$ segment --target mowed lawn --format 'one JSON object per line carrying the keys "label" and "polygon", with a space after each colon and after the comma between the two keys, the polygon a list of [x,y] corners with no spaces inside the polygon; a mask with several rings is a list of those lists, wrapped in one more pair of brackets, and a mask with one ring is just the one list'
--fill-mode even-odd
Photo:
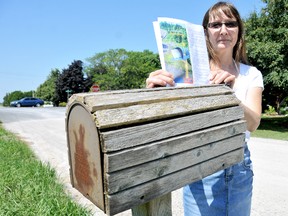
{"label": "mowed lawn", "polygon": [[253,138],[254,137],[266,138],[282,140],[288,141],[288,116],[264,116],[261,118],[261,122],[260,125],[256,131],[251,134]]}

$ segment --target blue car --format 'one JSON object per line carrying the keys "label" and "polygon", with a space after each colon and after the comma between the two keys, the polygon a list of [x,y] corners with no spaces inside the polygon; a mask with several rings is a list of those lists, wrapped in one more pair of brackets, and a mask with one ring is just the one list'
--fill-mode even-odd
{"label": "blue car", "polygon": [[30,97],[26,97],[19,100],[13,101],[10,104],[10,106],[15,107],[39,107],[43,105],[44,105],[44,101],[38,98]]}

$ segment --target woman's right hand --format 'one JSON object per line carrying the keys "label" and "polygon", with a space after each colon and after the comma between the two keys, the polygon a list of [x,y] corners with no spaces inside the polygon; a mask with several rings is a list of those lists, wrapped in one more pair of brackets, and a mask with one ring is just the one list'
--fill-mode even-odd
{"label": "woman's right hand", "polygon": [[174,78],[172,74],[166,71],[162,70],[157,70],[155,71],[150,73],[149,77],[146,80],[146,87],[149,88],[159,87],[159,86],[163,87],[167,85],[173,86],[175,85]]}

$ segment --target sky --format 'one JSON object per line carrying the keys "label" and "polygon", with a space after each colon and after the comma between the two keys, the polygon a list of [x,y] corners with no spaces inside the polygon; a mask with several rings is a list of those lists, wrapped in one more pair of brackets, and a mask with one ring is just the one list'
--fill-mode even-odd
{"label": "sky", "polygon": [[[93,0],[0,0],[0,102],[2,102],[5,95],[17,90],[24,91],[36,90],[45,81],[52,70],[57,68],[61,71],[75,60],[80,60],[87,64],[86,59],[98,53],[114,49],[124,48],[128,51],[139,51],[148,50],[158,53],[152,22],[157,20],[157,17],[168,17],[186,20],[195,24],[201,24],[203,16],[209,7],[218,1],[215,0]],[[229,0],[239,11],[242,18],[247,18],[251,12],[255,11],[259,12],[264,5],[261,0]]]}

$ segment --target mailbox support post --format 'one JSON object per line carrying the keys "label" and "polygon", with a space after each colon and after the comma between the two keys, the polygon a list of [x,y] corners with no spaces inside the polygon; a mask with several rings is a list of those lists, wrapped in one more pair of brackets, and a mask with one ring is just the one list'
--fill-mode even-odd
{"label": "mailbox support post", "polygon": [[158,215],[172,216],[171,197],[171,193],[169,193],[167,194],[162,196],[154,199],[146,203],[135,207],[131,209],[132,211],[132,216],[160,216]]}

